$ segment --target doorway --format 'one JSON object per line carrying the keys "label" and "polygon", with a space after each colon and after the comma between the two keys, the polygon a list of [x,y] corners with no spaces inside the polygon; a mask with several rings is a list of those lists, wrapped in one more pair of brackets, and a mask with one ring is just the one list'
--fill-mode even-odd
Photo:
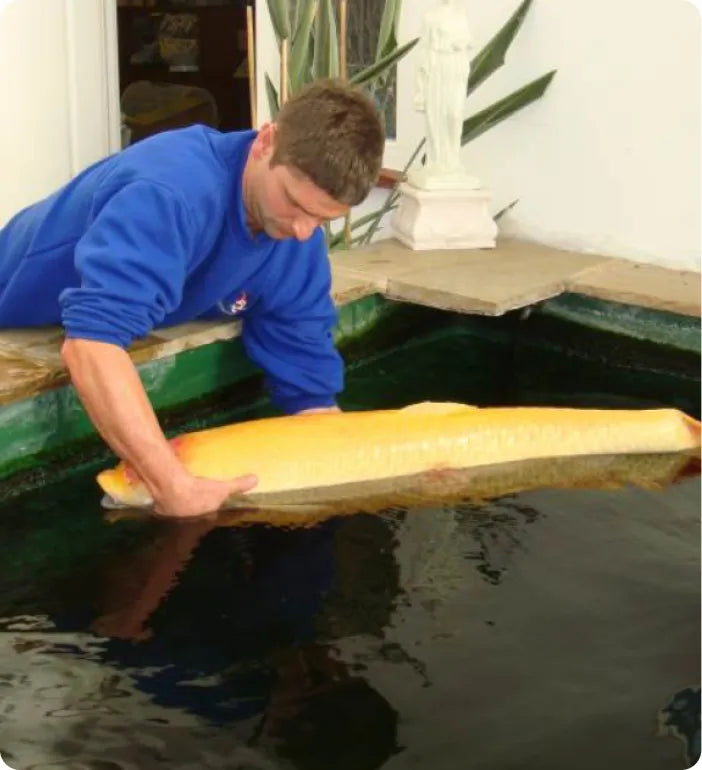
{"label": "doorway", "polygon": [[159,132],[195,124],[205,124],[222,131],[244,130],[252,127],[250,76],[247,54],[247,6],[251,7],[250,18],[254,18],[255,0],[117,0],[117,19],[120,106],[122,125],[121,146],[125,147]]}

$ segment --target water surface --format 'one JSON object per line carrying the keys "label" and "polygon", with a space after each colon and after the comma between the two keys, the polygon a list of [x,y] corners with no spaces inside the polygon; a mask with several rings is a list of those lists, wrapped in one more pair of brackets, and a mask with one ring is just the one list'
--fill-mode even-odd
{"label": "water surface", "polygon": [[[446,504],[338,517],[307,528],[215,527],[206,522],[182,526],[154,520],[105,520],[94,479],[98,464],[0,504],[0,753],[16,770],[131,770],[135,768],[337,770],[442,770],[583,769],[677,770],[689,766],[699,751],[700,620],[699,477],[690,477],[660,490],[539,490],[503,496],[484,505]],[[411,349],[400,363],[384,359],[352,371],[347,396],[352,407],[393,406],[424,398],[490,403],[490,392],[438,371],[442,360],[467,368],[465,346],[433,344],[421,363]],[[582,392],[576,400],[604,406],[608,394]],[[429,365],[436,376],[421,382],[411,374]],[[621,394],[609,395],[616,405],[629,405]],[[373,400],[365,400],[371,380],[376,383]],[[495,373],[482,371],[487,385]]]}

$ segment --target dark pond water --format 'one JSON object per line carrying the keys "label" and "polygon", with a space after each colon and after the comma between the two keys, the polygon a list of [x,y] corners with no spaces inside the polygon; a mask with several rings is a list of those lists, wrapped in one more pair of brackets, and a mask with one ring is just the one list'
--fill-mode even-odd
{"label": "dark pond water", "polygon": [[[0,753],[13,769],[99,770],[227,768],[233,770],[388,770],[472,768],[476,770],[557,769],[677,770],[690,766],[699,752],[700,615],[699,478],[688,478],[661,491],[540,490],[500,498],[480,507],[465,503],[342,517],[305,529],[215,527],[204,522],[182,526],[155,521],[104,521],[94,480],[95,466],[5,502],[0,507]],[[352,406],[392,405],[424,398],[482,401],[479,392],[437,365],[441,361],[455,363],[462,352],[450,340],[432,345],[420,364],[414,349],[353,369],[346,397]],[[590,393],[591,401],[625,403],[624,395]],[[430,371],[420,384],[416,371]]]}

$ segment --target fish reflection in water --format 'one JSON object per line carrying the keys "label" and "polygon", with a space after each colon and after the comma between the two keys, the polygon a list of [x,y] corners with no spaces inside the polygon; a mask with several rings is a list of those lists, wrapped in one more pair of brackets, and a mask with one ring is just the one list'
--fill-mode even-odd
{"label": "fish reflection in water", "polygon": [[[465,512],[467,500],[479,503],[517,492],[545,487],[615,489],[630,483],[650,489],[660,489],[687,475],[700,473],[698,457],[684,453],[665,453],[536,459],[457,471],[441,471],[398,480],[376,482],[371,485],[355,485],[345,490],[333,489],[334,504],[325,501],[326,490],[318,489],[318,502],[299,505],[287,498],[270,500],[267,507],[226,511],[216,516],[166,527],[161,535],[133,564],[120,566],[120,575],[112,594],[115,600],[125,602],[125,606],[107,612],[94,625],[95,630],[108,636],[139,639],[148,634],[143,625],[173,585],[199,542],[208,532],[220,527],[241,527],[257,523],[271,524],[280,527],[311,527],[336,516],[384,511],[393,506],[418,507],[451,502],[460,504]],[[497,526],[504,511],[497,518],[481,516],[475,531],[495,537],[498,531],[509,532],[509,526]],[[147,516],[142,510],[118,510],[107,513],[107,518],[114,522],[124,518]],[[500,571],[484,562],[480,567],[491,580],[497,579]],[[526,518],[535,517],[537,513],[521,508]],[[305,490],[305,497],[308,502],[316,490]],[[485,548],[485,538],[477,540]]]}

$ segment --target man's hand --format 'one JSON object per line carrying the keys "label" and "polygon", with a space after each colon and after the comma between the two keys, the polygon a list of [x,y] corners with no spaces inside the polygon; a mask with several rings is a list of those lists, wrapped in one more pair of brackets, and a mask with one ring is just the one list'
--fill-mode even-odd
{"label": "man's hand", "polygon": [[247,492],[257,484],[257,479],[253,474],[229,480],[212,480],[188,475],[184,475],[179,481],[166,489],[154,498],[156,512],[163,517],[190,518],[202,516],[219,511],[231,496]]}
{"label": "man's hand", "polygon": [[240,494],[252,488],[258,482],[254,476],[246,476],[234,479],[215,481],[194,477],[184,468],[172,444],[166,440],[133,363],[126,351],[112,344],[82,339],[66,339],[62,349],[62,356],[83,404],[95,427],[117,455],[122,458],[147,487],[155,503],[156,509],[161,515],[184,518],[199,516],[219,510],[230,495]]}

